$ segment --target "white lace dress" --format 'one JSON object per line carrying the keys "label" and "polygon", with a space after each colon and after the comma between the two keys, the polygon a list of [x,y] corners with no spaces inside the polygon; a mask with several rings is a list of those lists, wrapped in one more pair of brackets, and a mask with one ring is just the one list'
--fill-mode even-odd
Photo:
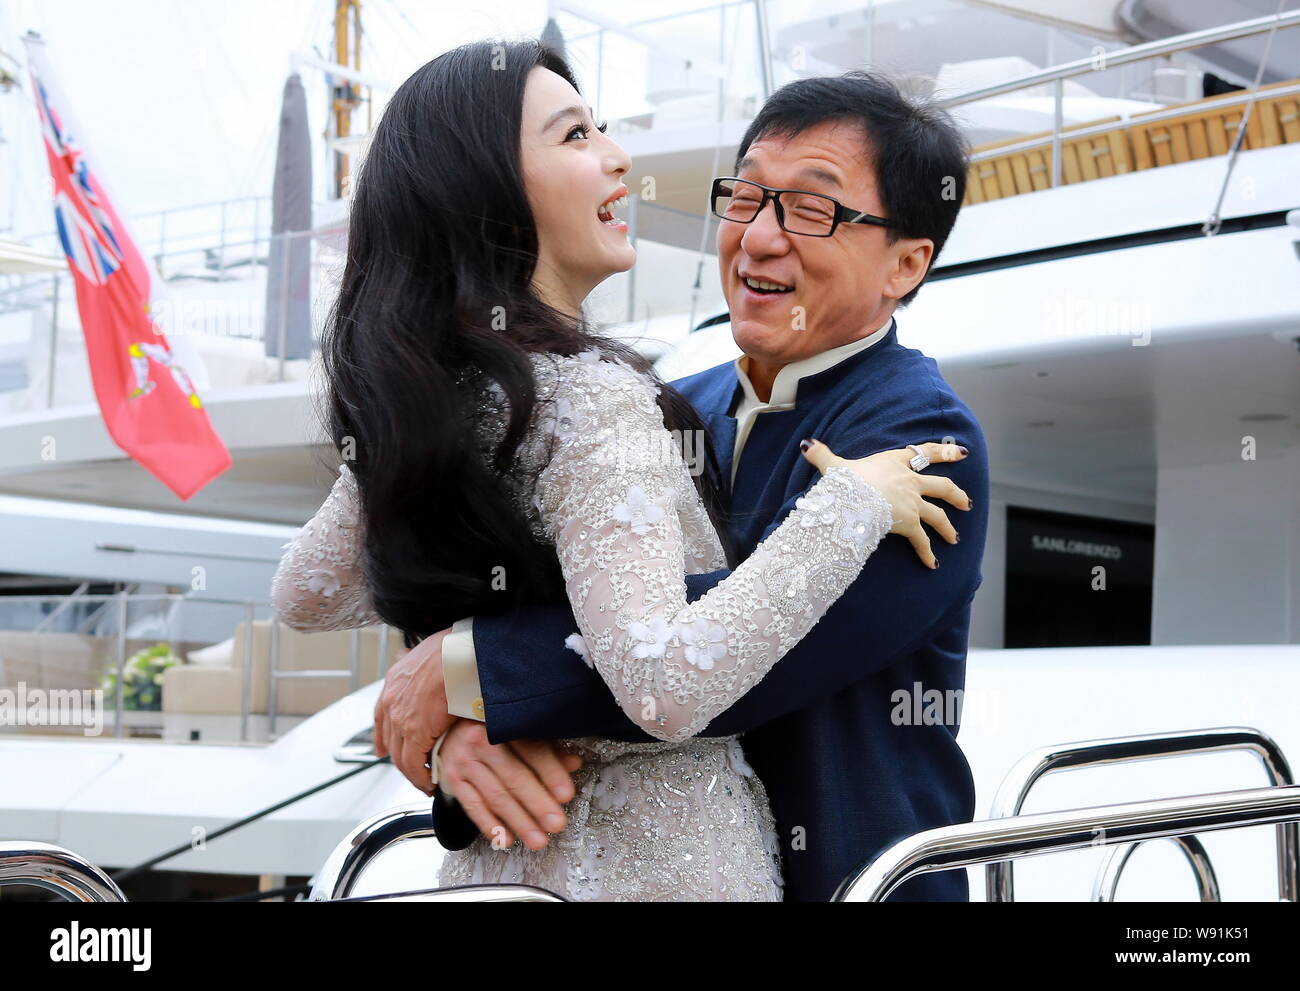
{"label": "white lace dress", "polygon": [[[662,742],[630,743],[592,738],[562,741],[560,746],[585,757],[575,780],[577,795],[566,807],[570,825],[538,852],[521,845],[495,850],[485,837],[446,857],[439,881],[444,885],[503,882],[533,884],[577,900],[780,900],[779,848],[766,794],[735,739],[694,736],[760,680],[844,592],[891,525],[890,508],[882,496],[846,468],[833,468],[813,486],[776,530],[729,576],[696,602],[688,603],[684,576],[726,567],[724,554],[677,442],[664,426],[653,383],[626,365],[591,352],[575,356],[537,356],[538,405],[511,478],[505,480],[536,533],[556,547],[578,630],[566,643],[600,674],[629,718]],[[288,546],[272,586],[276,610],[285,623],[303,630],[344,629],[376,622],[361,575],[361,538],[354,478],[345,466],[324,506]],[[503,420],[498,391],[484,406],[479,425],[483,444],[498,436]]]}

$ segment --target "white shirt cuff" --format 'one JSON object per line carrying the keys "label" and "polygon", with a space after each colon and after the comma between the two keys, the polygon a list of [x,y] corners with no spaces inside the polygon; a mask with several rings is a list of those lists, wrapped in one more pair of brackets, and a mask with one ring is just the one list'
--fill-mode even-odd
{"label": "white shirt cuff", "polygon": [[450,633],[443,640],[442,653],[445,688],[449,714],[485,722],[485,713],[478,675],[472,628],[473,617],[468,617],[455,622]]}

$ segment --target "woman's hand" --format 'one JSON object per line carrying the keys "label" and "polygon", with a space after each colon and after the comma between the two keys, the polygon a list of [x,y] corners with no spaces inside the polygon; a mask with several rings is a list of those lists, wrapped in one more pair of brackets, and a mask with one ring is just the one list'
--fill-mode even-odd
{"label": "woman's hand", "polygon": [[[928,524],[951,544],[958,543],[958,535],[943,509],[925,501],[925,497],[941,499],[962,510],[969,510],[972,504],[967,494],[950,479],[913,470],[909,463],[916,453],[909,448],[883,452],[858,460],[839,458],[823,443],[813,440],[801,444],[804,457],[824,474],[831,467],[840,466],[848,468],[883,495],[892,509],[894,524],[890,531],[907,537],[921,560],[932,569],[939,567],[922,523]],[[933,463],[957,462],[967,457],[966,449],[954,444],[923,443],[915,446]]]}

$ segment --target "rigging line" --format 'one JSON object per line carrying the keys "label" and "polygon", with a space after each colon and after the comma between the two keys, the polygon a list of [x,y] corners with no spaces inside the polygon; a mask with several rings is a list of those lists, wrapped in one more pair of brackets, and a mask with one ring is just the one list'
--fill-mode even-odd
{"label": "rigging line", "polygon": [[[220,103],[215,99],[205,73],[193,72],[190,76],[199,97],[206,105],[212,125],[211,132],[215,140],[213,146],[216,158],[220,161],[220,152],[222,148],[238,147],[238,142],[232,141],[224,122]],[[234,70],[220,45],[212,45],[213,34],[205,20],[200,29],[196,30],[191,15],[202,17],[201,5],[182,4],[176,8],[176,19],[184,38],[201,37],[209,47],[217,47],[228,67],[228,71],[233,75]],[[228,169],[221,173],[226,191],[219,199],[225,200],[240,195],[240,188]]]}
{"label": "rigging line", "polygon": [[315,0],[298,0],[306,14],[302,27],[295,36],[300,39],[296,51],[307,50],[313,43],[313,36],[319,25],[319,16],[315,8]]}
{"label": "rigging line", "polygon": [[[233,185],[236,190],[256,188],[270,148],[274,147],[276,142],[264,135],[263,140],[255,156],[250,149],[246,149],[241,180]],[[226,46],[219,43],[209,43],[209,47],[216,48],[220,58],[225,67],[225,80],[232,80],[237,87],[245,108],[257,106],[248,85],[248,80],[240,71],[245,63],[236,64]],[[216,39],[218,34],[213,28],[207,11],[202,4],[195,4],[194,11],[206,39]],[[206,80],[202,85],[207,88]]]}
{"label": "rigging line", "polygon": [[[234,831],[299,801],[322,791],[376,765],[391,763],[391,758],[387,756],[359,765],[333,778],[327,780],[251,814],[212,831],[203,833],[203,843],[207,842]],[[114,872],[111,876],[115,883],[121,884],[125,880],[147,871],[160,863],[195,849],[191,840],[132,867]]]}
{"label": "rigging line", "polygon": [[1275,22],[1268,35],[1248,101],[1245,105],[1232,145],[1229,150],[1225,174],[1214,206],[1209,217],[1202,226],[1202,232],[1207,236],[1212,236],[1218,233],[1222,225],[1220,212],[1235,166],[1236,159],[1241,146],[1269,57],[1274,39],[1278,30],[1278,23],[1288,0],[1279,0],[1278,8],[1275,14]]}
{"label": "rigging line", "polygon": [[[695,280],[692,290],[691,305],[688,318],[687,333],[691,333],[694,329],[699,297],[702,286],[702,274],[707,253],[706,249],[711,216],[711,205],[705,209],[697,258],[697,267]],[[725,123],[725,80],[718,80],[719,111],[718,116],[718,127],[713,154],[709,182],[717,174]],[[726,79],[731,77],[738,41],[738,34],[741,18],[738,11],[734,23],[730,50],[727,54]],[[725,31],[724,26],[720,31],[720,42],[724,43],[721,37]]]}
{"label": "rigging line", "polygon": [[[26,65],[1,47],[0,58],[7,60],[13,64],[15,71],[11,76],[13,88],[17,90],[23,95],[7,106],[13,108],[14,140],[18,140],[22,128],[21,119],[26,106],[19,107],[19,103],[25,103],[27,96],[27,88],[24,83],[26,72]],[[6,162],[6,171],[10,173],[9,194],[5,221],[0,230],[16,233],[19,189],[22,184],[20,158],[18,153],[13,153],[14,161],[12,165]],[[0,144],[10,143],[5,137],[3,123],[0,119]]]}
{"label": "rigging line", "polygon": [[[386,26],[398,40],[405,51],[414,57],[417,68],[427,62],[432,56],[429,51],[438,52],[439,50],[430,44],[420,31],[396,5],[394,0],[389,0],[387,5],[377,4],[370,9],[380,12]],[[420,43],[426,46],[426,51],[422,53],[412,46],[408,32],[404,31],[390,16],[388,12],[389,7],[403,18],[417,36]],[[369,32],[362,31],[363,41]]]}
{"label": "rigging line", "polygon": [[389,4],[397,14],[410,28],[420,43],[426,46],[429,51],[439,51],[427,38],[422,31],[399,6],[396,0],[388,0]]}

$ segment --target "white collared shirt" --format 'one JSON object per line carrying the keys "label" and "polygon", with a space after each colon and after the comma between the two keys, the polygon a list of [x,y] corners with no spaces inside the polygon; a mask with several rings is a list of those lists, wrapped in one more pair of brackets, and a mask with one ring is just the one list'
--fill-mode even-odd
{"label": "white collared shirt", "polygon": [[742,452],[757,415],[764,412],[776,410],[789,410],[794,408],[799,381],[804,377],[824,371],[853,355],[874,345],[886,336],[893,321],[892,314],[881,327],[865,337],[791,363],[781,368],[774,379],[769,399],[766,403],[757,396],[746,370],[749,357],[742,355],[734,361],[737,377],[744,392],[733,415],[737,422],[736,436],[733,451],[731,478],[733,484]]}

